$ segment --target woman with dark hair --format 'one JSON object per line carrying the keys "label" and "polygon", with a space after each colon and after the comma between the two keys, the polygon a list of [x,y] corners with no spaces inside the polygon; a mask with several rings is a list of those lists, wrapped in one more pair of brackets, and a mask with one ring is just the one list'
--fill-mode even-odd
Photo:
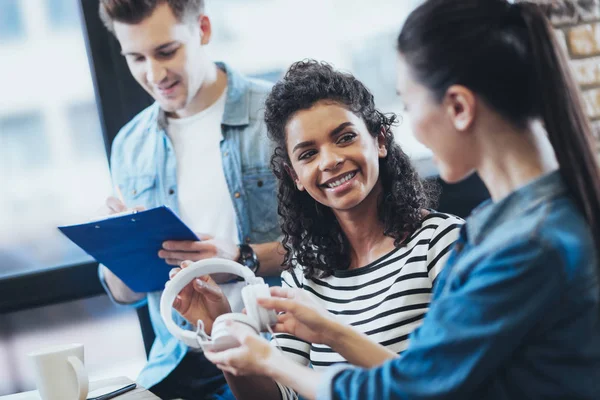
{"label": "woman with dark hair", "polygon": [[[304,278],[325,278],[341,271],[356,269],[374,251],[361,251],[360,247],[374,250],[379,247],[396,250],[408,242],[408,237],[423,226],[424,215],[435,220],[435,227],[456,227],[454,218],[447,222],[448,215],[438,214],[429,215],[425,210],[436,199],[436,188],[422,181],[412,166],[408,157],[395,142],[392,127],[396,121],[396,116],[383,114],[375,108],[373,96],[363,84],[351,75],[334,70],[329,64],[308,60],[293,64],[283,79],[274,86],[266,101],[265,119],[269,135],[276,145],[271,164],[279,183],[278,190],[278,208],[284,234],[283,245],[286,251],[284,267],[289,271],[300,265]],[[359,216],[365,220],[358,225],[347,219]],[[372,225],[376,234],[368,232]],[[355,235],[357,227],[361,235]]]}
{"label": "woman with dark hair", "polygon": [[[275,144],[272,166],[279,183],[278,201],[286,252],[282,277],[283,287],[276,292],[300,290],[299,298],[315,302],[325,314],[335,315],[338,322],[356,328],[355,335],[369,337],[383,347],[379,353],[358,354],[344,346],[321,345],[321,339],[285,329],[286,334],[275,335],[274,341],[291,360],[320,369],[342,361],[363,366],[376,366],[384,359],[395,356],[406,348],[408,335],[419,326],[428,309],[433,286],[463,223],[460,218],[428,209],[434,190],[426,188],[412,166],[408,157],[395,142],[392,130],[396,115],[383,115],[375,106],[373,96],[363,84],[351,75],[337,71],[327,64],[314,61],[302,61],[292,65],[283,79],[274,86],[266,101],[265,119],[269,133]],[[284,399],[296,397],[294,392],[270,379],[241,380],[225,375],[236,398]],[[184,302],[177,307],[189,321],[197,321],[203,311]]]}
{"label": "woman with dark hair", "polygon": [[[479,207],[468,219],[442,273],[438,277],[431,306],[421,326],[409,337],[409,345],[402,355],[369,370],[344,366],[334,367],[323,373],[296,366],[255,336],[238,333],[241,347],[206,356],[232,375],[261,374],[278,380],[309,398],[372,399],[598,399],[600,392],[600,292],[597,248],[600,240],[600,179],[588,123],[582,110],[580,97],[548,21],[538,6],[530,3],[510,3],[505,0],[428,0],[411,13],[398,37],[398,90],[406,105],[416,137],[435,152],[442,178],[452,183],[477,170],[493,198]],[[344,342],[351,329],[336,323],[310,304],[295,299],[296,292],[285,293],[280,298],[260,300],[259,305],[286,312],[280,319],[293,320],[300,339],[321,332],[322,343]],[[365,338],[355,338],[355,348],[375,355],[378,345]]]}

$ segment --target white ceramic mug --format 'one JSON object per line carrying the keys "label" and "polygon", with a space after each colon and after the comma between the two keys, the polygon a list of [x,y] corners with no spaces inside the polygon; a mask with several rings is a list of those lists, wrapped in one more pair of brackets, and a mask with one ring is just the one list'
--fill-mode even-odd
{"label": "white ceramic mug", "polygon": [[84,348],[82,344],[69,344],[44,349],[30,353],[29,356],[32,362],[33,366],[34,379],[40,395],[43,400],[85,400],[87,396],[89,385],[88,376],[84,366]]}

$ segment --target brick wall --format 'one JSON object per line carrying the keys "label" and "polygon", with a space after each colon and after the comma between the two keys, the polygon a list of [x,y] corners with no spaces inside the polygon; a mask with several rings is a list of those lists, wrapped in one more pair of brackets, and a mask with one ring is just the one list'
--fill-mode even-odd
{"label": "brick wall", "polygon": [[554,27],[558,38],[569,59],[574,76],[581,89],[585,104],[585,111],[591,121],[594,135],[600,144],[600,0],[537,0],[536,2],[547,5],[547,13]]}

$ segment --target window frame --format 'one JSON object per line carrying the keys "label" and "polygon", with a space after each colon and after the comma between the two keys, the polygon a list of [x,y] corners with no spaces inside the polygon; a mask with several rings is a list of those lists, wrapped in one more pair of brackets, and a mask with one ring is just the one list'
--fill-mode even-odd
{"label": "window frame", "polygon": [[[98,15],[99,0],[78,0],[78,10],[86,47],[89,65],[107,158],[110,160],[111,143],[121,128],[138,113],[151,104],[153,100],[135,81],[131,75],[124,59],[120,53],[120,47],[116,39],[104,27]],[[101,295],[105,293],[99,281],[96,262],[86,262],[77,264],[50,266],[46,269],[29,272],[23,274],[0,277],[0,314]]]}

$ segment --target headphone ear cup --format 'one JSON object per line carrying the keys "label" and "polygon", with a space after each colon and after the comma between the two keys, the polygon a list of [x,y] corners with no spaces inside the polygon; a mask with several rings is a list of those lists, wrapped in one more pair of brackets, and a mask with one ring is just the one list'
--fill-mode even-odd
{"label": "headphone ear cup", "polygon": [[211,337],[213,340],[222,335],[227,331],[227,322],[232,321],[240,323],[247,325],[252,328],[259,334],[259,328],[256,322],[251,318],[249,316],[242,313],[226,313],[228,314],[223,314],[216,318],[213,325],[212,333]]}
{"label": "headphone ear cup", "polygon": [[257,323],[261,332],[267,331],[269,327],[275,325],[277,321],[277,317],[274,311],[265,309],[257,305],[256,298],[270,298],[270,291],[267,284],[253,284],[244,287],[242,290],[242,297],[246,311],[248,316]]}
{"label": "headphone ear cup", "polygon": [[227,313],[229,314],[224,314],[218,317],[214,322],[212,330],[211,340],[203,345],[203,349],[206,351],[221,351],[232,348],[238,347],[240,344],[236,338],[230,334],[227,328],[227,321],[233,321],[244,324],[252,328],[258,335],[259,329],[255,321],[245,314],[239,313]]}
{"label": "headphone ear cup", "polygon": [[248,285],[243,287],[241,292],[242,296],[243,303],[246,310],[246,315],[254,321],[256,321],[260,330],[260,321],[257,308],[256,299],[254,288],[257,285]]}

